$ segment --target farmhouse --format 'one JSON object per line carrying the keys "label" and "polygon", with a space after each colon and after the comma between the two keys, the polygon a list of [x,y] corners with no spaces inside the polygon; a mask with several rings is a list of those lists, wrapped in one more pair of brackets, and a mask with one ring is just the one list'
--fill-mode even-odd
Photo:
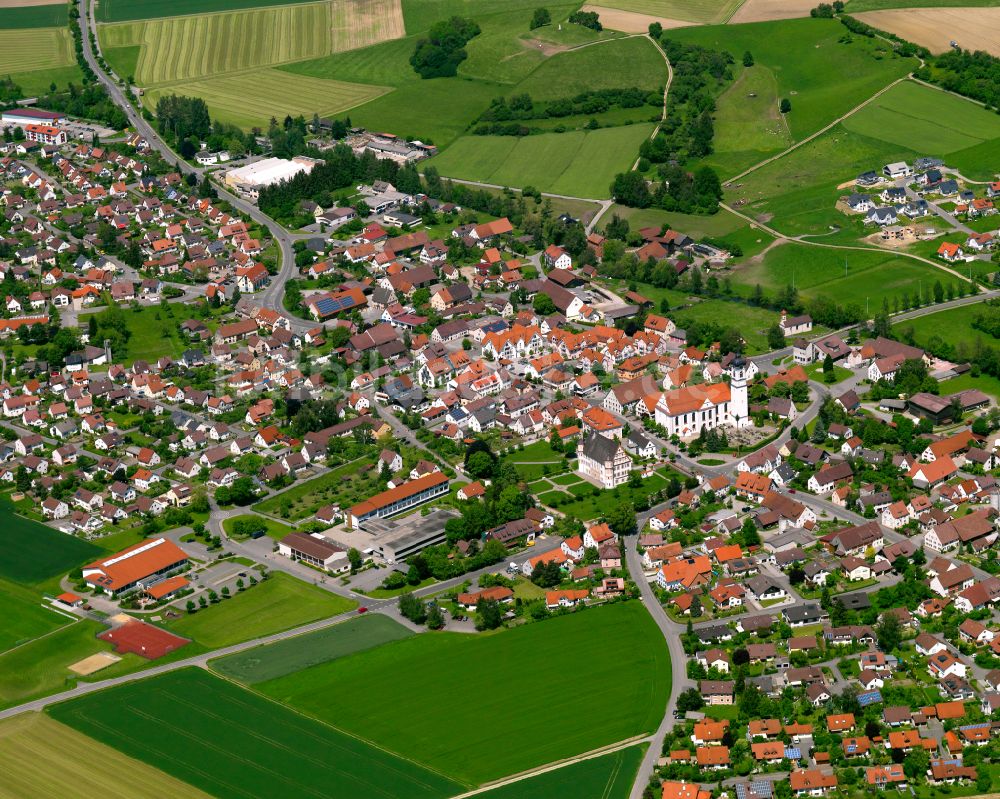
{"label": "farmhouse", "polygon": [[113,597],[135,588],[147,588],[157,582],[159,577],[187,565],[188,555],[174,543],[162,537],[141,542],[107,558],[84,566],[82,570],[83,579],[97,589]]}

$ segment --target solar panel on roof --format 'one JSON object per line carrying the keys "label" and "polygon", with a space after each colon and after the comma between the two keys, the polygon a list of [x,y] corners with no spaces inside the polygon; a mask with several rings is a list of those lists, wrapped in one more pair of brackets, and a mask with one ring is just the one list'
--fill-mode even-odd
{"label": "solar panel on roof", "polygon": [[751,791],[759,797],[766,799],[773,795],[772,783],[767,780],[752,780],[750,784]]}
{"label": "solar panel on roof", "polygon": [[882,697],[879,691],[875,690],[876,691],[865,692],[858,695],[858,702],[863,707],[869,706],[869,705],[882,702]]}
{"label": "solar panel on roof", "polygon": [[797,747],[785,747],[785,758],[791,760],[797,760],[801,759],[801,749]]}

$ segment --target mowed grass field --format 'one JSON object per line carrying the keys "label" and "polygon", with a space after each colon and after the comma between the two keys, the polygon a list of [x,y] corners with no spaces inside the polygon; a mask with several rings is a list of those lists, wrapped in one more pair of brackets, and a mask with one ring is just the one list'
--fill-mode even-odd
{"label": "mowed grass field", "polygon": [[0,577],[24,585],[34,585],[62,574],[102,554],[102,550],[92,544],[59,532],[42,524],[16,514],[6,496],[0,499],[0,550],[5,554],[0,559]]}
{"label": "mowed grass field", "polygon": [[604,7],[644,14],[660,18],[673,19],[705,24],[724,23],[736,12],[744,0],[601,0],[593,4]]}
{"label": "mowed grass field", "polygon": [[24,29],[0,29],[0,74],[4,75],[70,67],[75,64],[72,42],[68,27],[62,28],[47,27]]}
{"label": "mowed grass field", "polygon": [[[845,120],[843,126],[848,130],[871,138],[943,158],[949,166],[954,166],[972,179],[990,179],[999,168],[994,157],[1000,150],[1000,117],[967,100],[908,80],[895,86],[870,104]],[[978,158],[980,144],[988,147],[994,154],[993,167],[983,170]],[[967,150],[978,154],[971,160],[966,155]]]}
{"label": "mowed grass field", "polygon": [[652,124],[636,124],[623,127],[561,133],[541,134],[523,137],[497,136],[465,136],[430,162],[437,167],[442,176],[522,188],[529,185],[543,191],[577,197],[602,198],[610,196],[610,186],[615,174],[628,168],[634,160],[641,142],[649,136],[653,128]]}
{"label": "mowed grass field", "polygon": [[[670,686],[670,659],[659,632],[639,602],[609,606],[478,637],[451,633],[418,636],[310,668],[257,686],[263,693],[347,731],[403,754],[464,782],[478,784],[651,731],[660,721]],[[564,687],[571,674],[585,674],[593,687],[584,700]],[[461,687],[467,684],[474,674],[475,701],[468,701]]]}
{"label": "mowed grass field", "polygon": [[282,572],[276,572],[257,585],[209,607],[162,625],[171,632],[184,637],[193,639],[207,648],[212,649],[290,629],[313,621],[347,612],[355,608],[357,603],[326,591]]}
{"label": "mowed grass field", "polygon": [[1000,343],[990,335],[971,326],[976,316],[984,312],[984,308],[978,304],[971,304],[920,316],[913,319],[900,321],[893,326],[898,331],[912,330],[914,340],[920,345],[928,345],[932,339],[938,339],[954,346],[965,345],[971,349],[979,341],[988,346],[997,347]]}
{"label": "mowed grass field", "polygon": [[0,605],[3,609],[3,613],[0,617],[0,653],[8,651],[14,647],[58,629],[69,622],[68,618],[42,605],[41,595],[36,591],[16,584],[8,580],[0,579]]}
{"label": "mowed grass field", "polygon": [[4,7],[0,8],[0,30],[48,28],[66,26],[68,21],[67,4],[60,2],[41,4]]}
{"label": "mowed grass field", "polygon": [[481,799],[627,799],[644,752],[644,746],[635,746],[560,768],[537,776],[484,792]]}
{"label": "mowed grass field", "polygon": [[[737,80],[717,100],[715,153],[706,160],[717,168],[723,180],[787,146],[787,137],[794,142],[818,131],[918,65],[915,59],[897,58],[883,42],[855,36],[850,44],[840,42],[845,30],[838,20],[804,18],[726,26],[690,27],[669,32],[673,39],[731,53],[737,61],[733,68]],[[789,98],[793,109],[783,119],[788,131],[782,132],[776,109],[781,98]],[[751,51],[756,65],[743,77],[742,54]]]}
{"label": "mowed grass field", "polygon": [[40,713],[26,713],[0,722],[0,770],[4,774],[0,794],[5,797],[60,797],[64,799],[87,799],[98,796],[108,799],[207,799],[208,794],[166,773],[128,756]]}
{"label": "mowed grass field", "polygon": [[[184,669],[143,681],[127,684],[49,708],[51,717],[153,767],[164,770],[213,795],[245,799],[268,796],[290,799],[313,799],[318,796],[399,797],[434,799],[460,793],[461,786],[412,762],[397,757],[199,669]],[[152,724],[157,734],[149,734]]]}
{"label": "mowed grass field", "polygon": [[383,644],[409,637],[414,633],[383,614],[369,614],[322,630],[212,661],[211,668],[223,676],[251,685],[285,676],[306,668],[377,647]]}

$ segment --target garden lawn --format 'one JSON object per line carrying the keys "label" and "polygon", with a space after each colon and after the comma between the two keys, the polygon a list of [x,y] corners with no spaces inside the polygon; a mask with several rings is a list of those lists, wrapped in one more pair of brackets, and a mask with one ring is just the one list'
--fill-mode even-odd
{"label": "garden lawn", "polygon": [[[178,326],[187,318],[185,309],[177,304],[169,304],[164,308],[159,305],[141,306],[137,309],[123,307],[122,314],[130,334],[125,353],[114,353],[117,363],[123,356],[125,364],[130,364],[137,360],[143,360],[154,363],[163,356],[177,358],[192,345],[183,339]],[[89,314],[82,314],[79,318],[79,326],[83,329],[87,328]]]}
{"label": "garden lawn", "polygon": [[185,614],[183,599],[178,605],[182,618],[161,624],[171,632],[194,640],[208,648],[213,649],[291,629],[317,620],[345,613],[357,607],[357,603],[319,588],[282,572],[272,572],[269,577],[258,584],[193,614]]}
{"label": "garden lawn", "polygon": [[960,154],[964,151],[973,151],[983,144],[995,154],[1000,146],[1000,118],[973,102],[908,80],[895,86],[870,104],[844,121],[843,125],[849,131],[910,149],[933,153],[972,179],[992,179],[997,165],[983,171],[978,160],[967,160]]}
{"label": "garden lawn", "polygon": [[374,457],[364,457],[342,465],[324,474],[293,486],[286,490],[255,505],[255,511],[297,520],[313,515],[321,506],[329,504],[339,504],[343,507],[358,502],[384,489],[378,470],[371,468],[375,461]]}
{"label": "garden lawn", "polygon": [[[452,633],[421,635],[312,668],[258,686],[266,695],[468,783],[477,784],[567,757],[653,730],[659,723],[670,687],[670,658],[657,628],[640,602],[609,605],[488,635],[471,636]],[[579,696],[564,690],[566,675],[582,669],[599,689],[587,696],[587,717],[601,720],[600,724],[584,723],[579,714]],[[455,691],[472,674],[476,675],[475,702]]]}
{"label": "garden lawn", "polygon": [[481,799],[626,799],[629,795],[644,752],[644,746],[633,746],[616,752],[569,765],[546,773],[483,793]]}
{"label": "garden lawn", "polygon": [[42,599],[39,593],[6,580],[0,579],[0,645],[0,653],[39,637],[66,625],[70,619],[42,605]]}
{"label": "garden lawn", "polygon": [[223,521],[223,528],[228,536],[233,536],[233,531],[235,524],[238,520],[252,520],[256,522],[260,522],[264,526],[266,535],[277,540],[280,540],[290,533],[294,532],[294,528],[270,518],[254,514],[245,514],[228,518]]}
{"label": "garden lawn", "polygon": [[583,131],[538,134],[524,137],[467,135],[459,139],[443,153],[429,162],[437,167],[442,176],[522,188],[529,185],[542,191],[583,198],[605,198],[610,196],[610,186],[615,174],[628,168],[635,159],[641,142],[648,137],[654,127],[650,124],[637,124],[629,126]]}
{"label": "garden lawn", "polygon": [[3,795],[15,797],[72,797],[99,796],[111,799],[134,796],[157,797],[164,799],[208,799],[208,795],[168,774],[127,756],[41,713],[32,712],[19,715],[0,722],[0,770],[4,774]]}
{"label": "garden lawn", "polygon": [[[579,497],[575,501],[565,502],[565,494],[557,494],[562,501],[558,505],[554,505],[561,513],[575,516],[582,520],[592,520],[603,516],[610,510],[623,502],[630,501],[634,504],[638,504],[657,492],[667,487],[670,470],[664,469],[643,479],[641,487],[633,488],[625,484],[611,490],[601,489],[597,495],[593,495],[593,486],[588,483],[570,487],[569,492],[574,496]],[[554,498],[544,494],[539,500],[545,502],[544,497]]]}
{"label": "garden lawn", "polygon": [[503,457],[510,462],[516,464],[538,462],[558,462],[563,460],[563,454],[552,449],[547,440],[541,440],[525,446],[524,448],[507,453]]}
{"label": "garden lawn", "polygon": [[[163,769],[214,795],[245,799],[266,796],[301,799],[323,796],[438,798],[459,793],[460,786],[417,765],[298,714],[234,684],[199,669],[184,669],[54,706],[48,710],[52,717],[152,766]],[[154,720],[159,734],[149,735],[150,719]]]}
{"label": "garden lawn", "polygon": [[973,376],[970,372],[940,383],[939,387],[942,395],[952,394],[969,389],[977,389],[993,397],[995,402],[1000,402],[1000,379],[984,374]]}
{"label": "garden lawn", "polygon": [[[761,156],[778,149],[786,133],[769,136],[767,130],[779,130],[772,105],[775,98],[788,98],[793,106],[785,121],[792,140],[797,141],[817,131],[918,66],[917,60],[898,57],[884,41],[855,36],[849,44],[839,42],[846,30],[838,20],[805,18],[725,26],[691,27],[668,32],[673,39],[731,53],[740,64],[743,53],[750,50],[756,63],[746,91],[732,87],[719,98],[716,153],[707,160],[719,167],[722,179],[761,160]],[[752,90],[761,90],[766,94],[748,97]],[[750,130],[742,136],[742,126],[749,124]],[[736,88],[740,85],[738,65]]]}
{"label": "garden lawn", "polygon": [[282,677],[306,668],[364,651],[411,636],[412,632],[387,616],[380,614],[369,614],[321,630],[212,661],[211,668],[224,676],[250,685]]}
{"label": "garden lawn", "polygon": [[91,544],[16,514],[7,495],[0,498],[0,552],[5,553],[0,559],[0,577],[25,585],[33,585],[63,574],[101,555],[103,550]]}

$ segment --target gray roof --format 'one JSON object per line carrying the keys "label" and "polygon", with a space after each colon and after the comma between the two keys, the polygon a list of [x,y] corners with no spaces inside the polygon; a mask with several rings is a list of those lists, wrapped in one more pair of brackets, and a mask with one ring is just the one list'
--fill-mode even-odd
{"label": "gray roof", "polygon": [[605,463],[614,459],[620,447],[619,440],[612,438],[608,438],[596,433],[592,433],[583,441],[582,454],[591,459],[600,463]]}

